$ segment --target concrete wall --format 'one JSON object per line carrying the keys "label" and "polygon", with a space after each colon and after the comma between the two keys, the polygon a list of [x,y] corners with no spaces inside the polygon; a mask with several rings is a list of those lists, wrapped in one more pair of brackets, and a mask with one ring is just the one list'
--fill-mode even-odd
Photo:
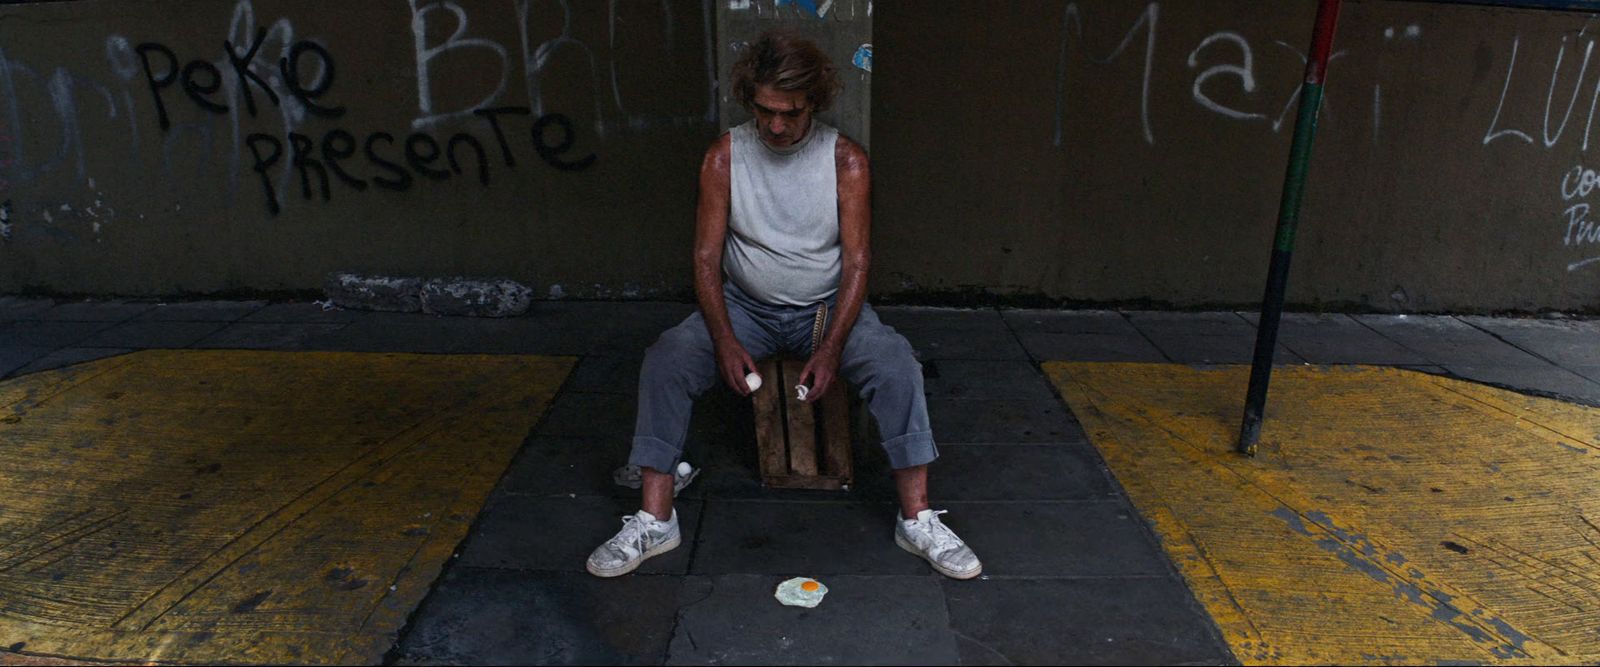
{"label": "concrete wall", "polygon": [[[1314,2],[1063,0],[982,3],[814,2],[815,19],[801,0],[395,0],[330,3],[316,0],[77,0],[0,8],[0,291],[149,295],[251,290],[316,290],[329,271],[514,277],[547,296],[635,298],[688,295],[695,169],[719,127],[718,76],[745,21],[757,28],[769,9],[839,36],[837,47],[870,40],[886,56],[868,96],[868,74],[839,63],[870,108],[875,184],[875,299],[1040,297],[1076,301],[1246,305],[1259,300]],[[1347,1],[1315,154],[1289,298],[1296,303],[1401,311],[1600,308],[1600,246],[1587,208],[1600,194],[1587,157],[1600,73],[1586,14],[1382,0]],[[247,52],[262,28],[268,30],[242,80],[223,43]],[[276,62],[298,53],[299,96]],[[506,149],[478,108],[497,108]],[[454,144],[460,173],[430,152]],[[335,75],[323,92],[318,84],[324,53]],[[483,145],[487,184],[481,181],[475,144]]]}
{"label": "concrete wall", "polygon": [[[874,41],[881,56],[874,88],[876,292],[1012,294],[1092,301],[1154,301],[1182,305],[1259,303],[1315,3],[1230,0],[1152,2],[1054,0],[1005,3],[878,3]],[[1600,308],[1600,239],[1588,209],[1600,196],[1594,177],[1600,66],[1590,14],[1377,0],[1346,1],[1330,71],[1289,291],[1293,303],[1400,311]]]}
{"label": "concrete wall", "polygon": [[[688,293],[696,169],[717,128],[711,1],[608,3],[566,0],[225,0],[93,0],[0,7],[0,189],[7,204],[0,251],[0,291],[37,290],[125,295],[317,289],[334,270],[425,276],[460,274],[512,277],[529,283],[542,295],[625,297]],[[298,54],[299,96],[281,72],[279,59]],[[244,56],[258,43],[257,31],[265,30],[242,78],[223,44]],[[495,117],[506,146],[480,108],[508,109]],[[454,144],[459,174],[446,156],[428,158]],[[323,62],[333,65],[331,82],[321,85]]]}

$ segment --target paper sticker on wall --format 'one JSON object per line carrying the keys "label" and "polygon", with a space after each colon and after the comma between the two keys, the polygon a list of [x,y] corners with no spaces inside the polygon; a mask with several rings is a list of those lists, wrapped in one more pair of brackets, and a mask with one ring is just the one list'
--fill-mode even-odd
{"label": "paper sticker on wall", "polygon": [[820,5],[814,0],[776,0],[775,6],[793,5],[818,18],[824,18],[832,4],[832,0],[824,0]]}
{"label": "paper sticker on wall", "polygon": [[860,46],[855,52],[852,58],[852,62],[856,67],[869,73],[872,71],[872,45],[868,43]]}

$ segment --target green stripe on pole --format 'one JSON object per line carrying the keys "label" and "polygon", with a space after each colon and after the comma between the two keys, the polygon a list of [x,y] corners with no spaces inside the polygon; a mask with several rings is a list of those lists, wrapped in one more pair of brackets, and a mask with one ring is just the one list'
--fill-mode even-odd
{"label": "green stripe on pole", "polygon": [[1274,248],[1286,252],[1292,251],[1296,237],[1298,219],[1313,142],[1317,131],[1317,120],[1323,95],[1323,85],[1306,83],[1303,92],[1304,98],[1300,107],[1293,140],[1283,196],[1280,202],[1279,223]]}

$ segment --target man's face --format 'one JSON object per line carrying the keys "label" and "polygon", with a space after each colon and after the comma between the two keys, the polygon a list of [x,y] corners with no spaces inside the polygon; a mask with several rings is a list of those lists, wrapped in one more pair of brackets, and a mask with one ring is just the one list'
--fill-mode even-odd
{"label": "man's face", "polygon": [[812,110],[804,92],[779,90],[770,85],[760,85],[755,93],[752,104],[761,139],[770,146],[780,148],[793,146],[805,136],[811,122]]}

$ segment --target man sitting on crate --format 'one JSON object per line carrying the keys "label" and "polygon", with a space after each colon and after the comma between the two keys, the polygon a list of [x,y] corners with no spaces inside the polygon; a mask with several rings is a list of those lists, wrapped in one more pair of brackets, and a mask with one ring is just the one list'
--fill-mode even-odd
{"label": "man sitting on crate", "polygon": [[623,529],[591,554],[586,565],[591,573],[605,578],[631,572],[647,559],[678,547],[681,533],[673,505],[675,471],[681,457],[694,399],[720,380],[742,396],[752,393],[744,378],[757,369],[754,360],[785,352],[810,355],[798,381],[809,388],[807,403],[838,389],[837,373],[858,387],[880,428],[902,506],[894,535],[897,545],[925,559],[943,575],[966,580],[982,572],[978,557],[928,508],[927,465],[937,457],[926,408],[920,365],[906,339],[882,323],[864,299],[870,258],[868,157],[860,146],[813,117],[833,102],[839,87],[834,66],[815,44],[791,35],[769,32],[749,47],[733,68],[734,93],[755,118],[721,136],[707,152],[701,165],[693,276],[700,310],[664,334],[648,350],[641,370],[636,427],[629,462],[641,469],[642,510],[623,519]]}

